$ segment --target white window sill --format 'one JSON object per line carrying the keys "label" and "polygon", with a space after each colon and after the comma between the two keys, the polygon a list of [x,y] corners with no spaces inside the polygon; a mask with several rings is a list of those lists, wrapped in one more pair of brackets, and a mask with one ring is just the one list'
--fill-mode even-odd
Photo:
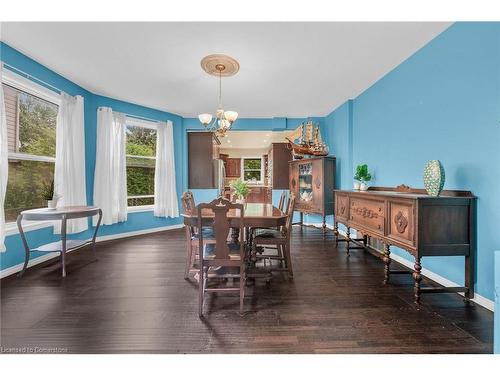
{"label": "white window sill", "polygon": [[[54,225],[54,221],[25,221],[22,223],[22,227],[24,232],[28,232],[44,228],[51,227]],[[19,230],[16,223],[15,222],[5,223],[5,235],[7,236],[14,235],[19,233]]]}
{"label": "white window sill", "polygon": [[129,206],[127,209],[129,213],[144,212],[153,211],[154,209],[154,205],[145,205],[141,206]]}

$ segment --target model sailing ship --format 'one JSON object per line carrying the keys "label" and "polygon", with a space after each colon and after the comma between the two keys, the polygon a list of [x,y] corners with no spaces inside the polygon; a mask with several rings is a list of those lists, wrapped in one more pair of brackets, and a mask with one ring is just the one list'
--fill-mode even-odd
{"label": "model sailing ship", "polygon": [[292,151],[294,159],[301,159],[305,157],[325,156],[329,154],[328,146],[322,141],[319,125],[314,126],[312,121],[308,121],[305,125],[301,123],[294,132],[285,138],[289,143],[289,147]]}

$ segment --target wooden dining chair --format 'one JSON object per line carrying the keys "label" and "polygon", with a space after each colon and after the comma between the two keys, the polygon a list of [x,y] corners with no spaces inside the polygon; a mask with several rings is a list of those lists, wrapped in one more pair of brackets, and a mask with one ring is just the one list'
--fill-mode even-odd
{"label": "wooden dining chair", "polygon": [[[239,292],[240,302],[240,314],[243,314],[244,296],[245,291],[246,273],[244,230],[244,205],[233,203],[222,197],[220,197],[209,203],[200,203],[197,208],[198,214],[197,225],[198,223],[198,234],[200,260],[199,279],[199,316],[203,317],[203,305],[205,293],[208,292],[214,293],[221,292]],[[231,226],[231,218],[227,216],[230,210],[237,210],[236,213],[240,216],[239,225],[239,243],[234,243],[229,237]],[[209,277],[223,280],[227,278],[240,278],[239,287],[208,287],[207,284]],[[205,241],[204,236],[206,229],[211,229],[216,242],[209,242]],[[208,220],[201,218],[204,210],[211,210],[213,213],[213,220]],[[210,267],[217,271],[209,275],[208,271]]]}
{"label": "wooden dining chair", "polygon": [[[199,268],[196,263],[199,262],[198,242],[198,230],[197,226],[185,226],[187,246],[184,278],[189,279],[189,274],[193,272],[198,272]],[[183,212],[187,214],[195,214],[196,208],[193,194],[190,190],[183,193],[181,200],[182,202]],[[214,242],[213,235],[208,228],[205,232],[205,241],[210,242]]]}
{"label": "wooden dining chair", "polygon": [[280,271],[284,271],[288,272],[289,277],[293,279],[293,272],[290,249],[292,225],[293,216],[295,204],[295,195],[291,193],[289,197],[286,212],[287,216],[285,225],[278,229],[255,229],[252,240],[252,247],[253,253],[257,253],[257,247],[263,247],[268,248],[271,246],[276,246],[277,254],[268,255],[266,254],[261,254],[257,256],[257,259],[261,259],[278,260],[280,263],[285,262],[285,267],[281,267],[273,270]]}

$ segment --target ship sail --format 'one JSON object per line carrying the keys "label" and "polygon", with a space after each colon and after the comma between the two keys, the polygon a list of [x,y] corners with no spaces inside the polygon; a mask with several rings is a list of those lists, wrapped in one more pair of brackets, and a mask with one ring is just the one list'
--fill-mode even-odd
{"label": "ship sail", "polygon": [[322,144],[322,140],[320,130],[319,125],[315,128],[314,133],[314,145],[316,146],[320,146]]}
{"label": "ship sail", "polygon": [[309,121],[306,125],[304,140],[307,143],[312,143],[313,141],[313,126],[312,121]]}
{"label": "ship sail", "polygon": [[295,140],[299,140],[299,144],[300,143],[302,142],[303,124],[301,124],[298,128],[289,135],[285,137],[288,140],[293,143],[295,143]]}

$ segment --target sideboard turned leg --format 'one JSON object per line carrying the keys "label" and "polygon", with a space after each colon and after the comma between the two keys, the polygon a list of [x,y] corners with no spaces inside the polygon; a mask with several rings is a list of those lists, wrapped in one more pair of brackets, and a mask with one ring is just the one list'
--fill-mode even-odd
{"label": "sideboard turned leg", "polygon": [[349,257],[350,253],[349,253],[350,251],[350,239],[351,241],[350,233],[350,229],[351,228],[347,227],[346,232],[346,241],[347,245],[346,248],[347,254]]}
{"label": "sideboard turned leg", "polygon": [[323,216],[322,226],[323,234],[324,236],[326,233],[326,216]]}
{"label": "sideboard turned leg", "polygon": [[414,287],[414,300],[417,305],[421,304],[420,303],[420,295],[421,293],[420,288],[420,284],[422,279],[421,272],[422,266],[421,268],[420,258],[416,256],[415,261],[414,268],[415,272],[413,274],[414,282],[415,280]]}
{"label": "sideboard turned leg", "polygon": [[388,283],[390,279],[390,266],[391,262],[390,253],[390,246],[388,243],[384,244],[384,254],[383,258],[384,264],[384,284]]}
{"label": "sideboard turned leg", "polygon": [[333,229],[335,240],[335,246],[337,249],[338,245],[338,238],[339,234],[338,227],[338,223],[335,219],[334,221],[334,231]]}

